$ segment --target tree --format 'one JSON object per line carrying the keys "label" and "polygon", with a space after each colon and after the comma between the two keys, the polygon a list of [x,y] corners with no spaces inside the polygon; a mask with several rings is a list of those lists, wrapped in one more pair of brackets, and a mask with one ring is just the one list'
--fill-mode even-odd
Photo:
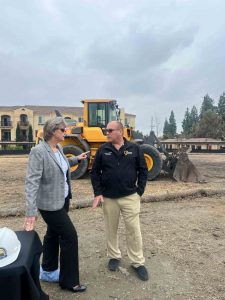
{"label": "tree", "polygon": [[222,118],[222,119],[225,123],[225,92],[223,92],[223,93],[220,97],[218,104],[218,113]]}
{"label": "tree", "polygon": [[17,124],[16,131],[16,140],[17,142],[21,141],[22,137],[21,139],[21,132],[19,124]]}
{"label": "tree", "polygon": [[200,114],[200,118],[202,118],[204,113],[209,110],[213,111],[215,109],[214,106],[214,100],[207,94],[206,94],[203,99],[203,101],[201,107]]}
{"label": "tree", "polygon": [[194,136],[195,134],[196,128],[199,121],[198,111],[196,107],[197,106],[193,106],[190,113],[190,126],[191,124],[190,132],[190,136]]}
{"label": "tree", "polygon": [[172,136],[172,138],[176,135],[177,127],[175,117],[173,110],[172,109],[169,119],[169,134],[171,138]]}
{"label": "tree", "polygon": [[158,138],[159,135],[160,130],[161,132],[161,126],[160,122],[157,115],[156,117],[155,115],[155,133]]}
{"label": "tree", "polygon": [[33,130],[31,125],[29,125],[28,134],[28,140],[29,142],[33,142]]}
{"label": "tree", "polygon": [[153,116],[155,117],[151,116],[150,123],[150,132],[153,131],[155,132],[156,136],[158,136],[161,128],[159,119],[157,115]]}
{"label": "tree", "polygon": [[197,123],[198,125],[199,119],[198,112],[196,107],[194,105],[191,110],[190,112],[188,107],[187,107],[184,118],[182,122],[183,131],[183,135],[186,137],[190,137],[194,136],[196,127]]}
{"label": "tree", "polygon": [[225,127],[221,117],[216,112],[211,110],[207,110],[203,115],[196,127],[195,136],[198,137],[204,137],[209,138],[209,137],[217,139],[218,138],[223,138],[224,134]]}
{"label": "tree", "polygon": [[163,130],[163,138],[166,139],[170,137],[170,128],[169,123],[167,119],[165,119]]}
{"label": "tree", "polygon": [[188,137],[190,135],[191,131],[191,125],[192,127],[191,120],[191,116],[189,110],[189,108],[187,108],[185,113],[184,118],[182,122],[183,133],[185,137]]}
{"label": "tree", "polygon": [[198,123],[199,120],[198,111],[196,107],[197,106],[193,106],[190,113],[191,123],[192,126],[197,123]]}

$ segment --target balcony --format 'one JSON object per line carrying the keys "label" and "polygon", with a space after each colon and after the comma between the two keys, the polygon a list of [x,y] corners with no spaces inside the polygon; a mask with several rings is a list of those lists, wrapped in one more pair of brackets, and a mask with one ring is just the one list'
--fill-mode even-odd
{"label": "balcony", "polygon": [[0,128],[8,129],[12,128],[12,121],[0,121]]}
{"label": "balcony", "polygon": [[19,121],[18,124],[20,127],[28,127],[29,125],[29,121]]}

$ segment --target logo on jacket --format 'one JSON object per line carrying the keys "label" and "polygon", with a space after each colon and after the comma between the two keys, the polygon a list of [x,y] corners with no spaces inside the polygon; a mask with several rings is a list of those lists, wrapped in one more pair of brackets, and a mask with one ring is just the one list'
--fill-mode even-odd
{"label": "logo on jacket", "polygon": [[130,152],[127,150],[125,150],[124,153],[125,156],[129,154],[132,154],[132,152]]}
{"label": "logo on jacket", "polygon": [[110,152],[105,152],[104,154],[108,156],[112,154],[111,150]]}

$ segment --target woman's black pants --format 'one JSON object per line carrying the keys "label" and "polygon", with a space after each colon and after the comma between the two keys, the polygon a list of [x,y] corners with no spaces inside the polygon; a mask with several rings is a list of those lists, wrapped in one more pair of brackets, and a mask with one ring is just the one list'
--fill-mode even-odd
{"label": "woman's black pants", "polygon": [[66,199],[64,207],[62,209],[55,211],[51,211],[39,210],[44,220],[47,225],[47,230],[43,242],[43,254],[42,267],[44,271],[55,271],[58,267],[59,245],[60,247],[60,268],[59,285],[64,288],[70,288],[80,284],[79,279],[79,272],[78,249],[78,242],[77,233],[75,228],[68,215],[69,205],[69,199]]}

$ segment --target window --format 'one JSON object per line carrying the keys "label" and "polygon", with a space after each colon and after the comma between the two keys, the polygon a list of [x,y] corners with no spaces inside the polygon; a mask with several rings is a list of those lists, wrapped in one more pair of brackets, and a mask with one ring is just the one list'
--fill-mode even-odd
{"label": "window", "polygon": [[12,125],[11,121],[11,117],[7,115],[2,115],[1,118],[1,126],[3,127],[7,127]]}
{"label": "window", "polygon": [[115,103],[116,102],[110,102],[109,105],[109,122],[112,121],[119,120],[120,112],[119,108],[118,107]]}
{"label": "window", "polygon": [[28,120],[28,118],[26,114],[21,114],[20,116],[20,120],[22,123],[26,123]]}
{"label": "window", "polygon": [[45,117],[41,115],[41,116],[38,117],[38,124],[42,124],[41,125],[45,123]]}
{"label": "window", "polygon": [[2,136],[2,141],[11,141],[11,131],[9,130],[2,130],[1,134]]}
{"label": "window", "polygon": [[88,125],[91,127],[102,127],[102,128],[106,127],[106,103],[89,103],[89,108]]}

